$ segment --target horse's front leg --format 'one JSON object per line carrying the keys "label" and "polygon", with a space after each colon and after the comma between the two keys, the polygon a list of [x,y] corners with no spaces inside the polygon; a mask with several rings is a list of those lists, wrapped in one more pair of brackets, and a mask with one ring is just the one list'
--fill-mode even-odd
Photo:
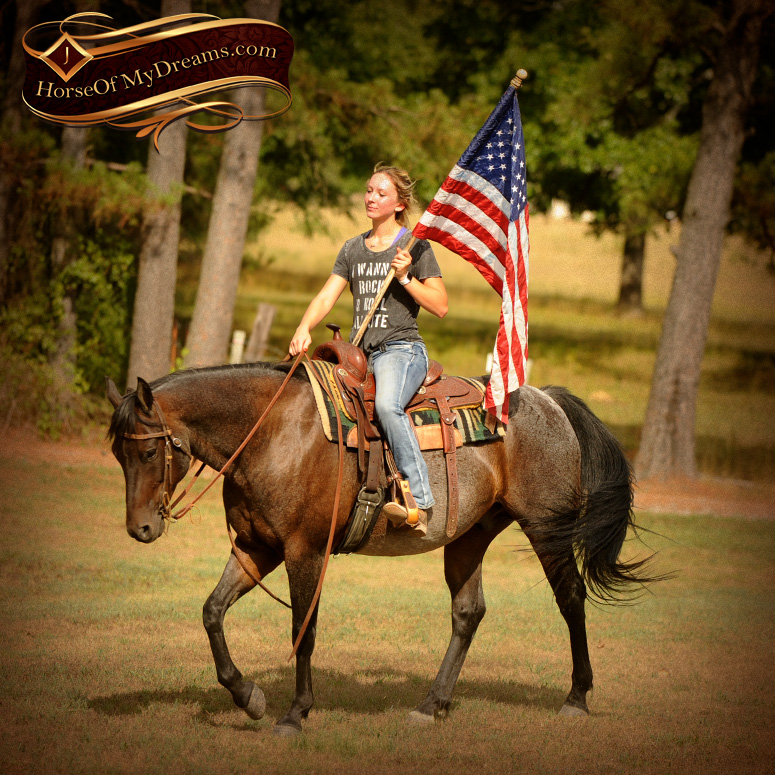
{"label": "horse's front leg", "polygon": [[[296,680],[295,693],[291,706],[284,716],[278,720],[274,728],[275,734],[282,736],[292,736],[301,733],[302,725],[314,703],[311,675],[311,659],[315,644],[318,604],[316,604],[296,654]],[[306,550],[288,551],[287,545],[285,561],[290,590],[292,610],[292,641],[295,643],[304,620],[312,602],[323,565],[323,556],[314,550]]]}
{"label": "horse's front leg", "polygon": [[482,559],[491,542],[512,520],[505,516],[491,520],[486,526],[478,524],[444,548],[445,577],[452,597],[452,637],[437,676],[426,698],[410,715],[410,721],[432,723],[436,715],[445,715],[451,704],[454,689],[474,635],[486,611],[486,607],[482,584]]}
{"label": "horse's front leg", "polygon": [[[223,623],[226,612],[237,600],[256,586],[256,582],[245,572],[233,552],[232,552],[218,584],[207,600],[203,608],[203,623],[208,635],[215,664],[219,683],[230,691],[237,706],[242,709],[253,719],[260,719],[265,711],[266,704],[263,692],[253,683],[244,679],[232,661],[223,631]],[[268,548],[266,552],[251,551],[250,555],[263,578],[281,562]]]}

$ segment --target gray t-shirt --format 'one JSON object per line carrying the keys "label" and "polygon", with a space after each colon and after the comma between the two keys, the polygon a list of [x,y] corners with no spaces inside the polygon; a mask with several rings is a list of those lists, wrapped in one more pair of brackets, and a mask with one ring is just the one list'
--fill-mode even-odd
{"label": "gray t-shirt", "polygon": [[[353,325],[350,336],[350,342],[354,339],[389,271],[397,246],[405,246],[411,238],[411,233],[407,231],[387,249],[380,252],[371,251],[366,247],[365,238],[369,232],[357,236],[347,241],[339,252],[332,273],[348,280],[353,297]],[[367,355],[385,342],[401,340],[422,341],[416,321],[420,306],[395,278],[390,285],[367,329],[360,345]],[[409,273],[419,280],[442,276],[433,251],[428,241],[419,239],[409,251],[413,259]]]}

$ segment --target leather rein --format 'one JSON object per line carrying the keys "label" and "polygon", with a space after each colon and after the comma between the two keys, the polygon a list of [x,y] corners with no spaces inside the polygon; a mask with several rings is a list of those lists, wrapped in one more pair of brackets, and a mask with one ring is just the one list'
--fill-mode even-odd
{"label": "leather rein", "polygon": [[[236,450],[202,491],[187,505],[173,513],[174,509],[189,493],[206,466],[202,464],[182,493],[171,503],[169,494],[174,490],[171,479],[172,456],[173,447],[187,455],[190,461],[194,456],[183,447],[183,443],[172,431],[158,402],[154,398],[153,407],[158,417],[161,430],[142,434],[122,434],[125,439],[144,440],[155,438],[165,438],[163,489],[159,512],[165,521],[177,521],[191,511],[199,500],[204,496],[235,460],[255,434],[279,398],[303,358],[310,361],[305,352],[301,352],[297,357],[281,385],[254,426]],[[298,634],[288,661],[296,654],[319,598],[333,545],[342,485],[344,457],[344,443],[340,418],[337,412],[339,460],[336,490],[329,534],[324,561],[317,587],[301,628]],[[244,572],[268,595],[289,609],[293,607],[276,595],[263,584],[259,570],[248,554],[238,547],[227,517],[226,524],[233,552]],[[333,401],[329,388],[317,375],[314,369],[310,369],[315,375],[323,389]]]}

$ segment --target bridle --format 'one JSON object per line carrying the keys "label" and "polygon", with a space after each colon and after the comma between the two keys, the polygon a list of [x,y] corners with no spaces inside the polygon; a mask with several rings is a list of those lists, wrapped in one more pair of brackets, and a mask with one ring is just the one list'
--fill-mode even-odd
{"label": "bridle", "polygon": [[[237,449],[202,491],[188,504],[173,514],[173,509],[186,497],[206,466],[204,462],[182,493],[170,504],[172,456],[172,447],[186,454],[190,460],[194,455],[184,449],[181,440],[173,434],[155,396],[151,408],[156,410],[161,430],[143,434],[122,434],[124,438],[135,440],[145,440],[153,438],[165,438],[164,484],[159,512],[166,522],[178,520],[192,509],[200,498],[210,489],[242,451],[258,429],[282,393],[303,358],[310,360],[303,350],[297,357],[281,385],[252,429]],[[340,416],[336,411],[338,434],[338,475],[329,534],[324,561],[316,590],[289,657],[288,662],[296,654],[320,595],[333,544],[341,493],[344,461],[344,442]],[[271,597],[287,607],[292,607],[272,592],[262,583],[260,572],[248,554],[237,546],[227,517],[227,530],[235,556],[246,574]],[[310,369],[332,402],[335,402],[327,385],[318,376],[315,370]]]}
{"label": "bridle", "polygon": [[[123,438],[134,440],[144,440],[156,438],[165,438],[163,487],[161,501],[159,507],[159,513],[166,522],[173,519],[172,510],[188,491],[187,489],[175,502],[170,503],[170,494],[174,488],[172,481],[172,473],[173,447],[187,456],[189,463],[193,456],[190,452],[183,448],[183,444],[179,438],[174,435],[167,422],[164,414],[158,402],[154,397],[152,406],[158,417],[161,430],[142,434],[132,433],[122,433]],[[204,463],[197,475],[204,469]],[[139,421],[144,422],[139,416]]]}

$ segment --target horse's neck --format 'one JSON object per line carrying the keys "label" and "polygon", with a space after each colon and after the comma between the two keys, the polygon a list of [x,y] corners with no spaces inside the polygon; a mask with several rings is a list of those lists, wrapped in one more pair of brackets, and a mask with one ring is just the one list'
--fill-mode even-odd
{"label": "horse's neck", "polygon": [[168,401],[172,407],[173,418],[169,421],[186,439],[192,455],[214,469],[220,469],[245,439],[271,400],[280,382],[267,375],[260,375],[251,380],[242,377],[235,386],[235,380],[225,375],[220,378],[208,378],[205,389],[187,385],[181,390],[169,395]]}

